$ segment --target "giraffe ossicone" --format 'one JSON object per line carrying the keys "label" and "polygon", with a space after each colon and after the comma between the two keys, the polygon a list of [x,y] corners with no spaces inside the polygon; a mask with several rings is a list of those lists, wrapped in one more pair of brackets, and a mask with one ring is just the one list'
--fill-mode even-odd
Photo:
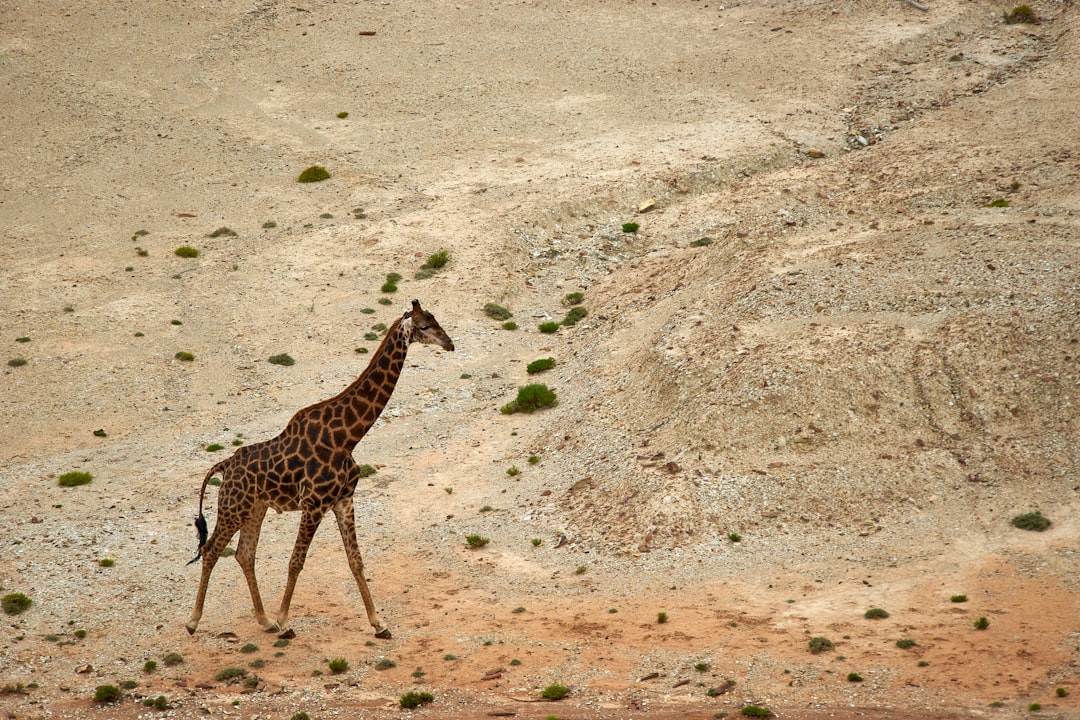
{"label": "giraffe ossicone", "polygon": [[[352,572],[365,605],[366,613],[377,637],[390,639],[391,633],[378,616],[367,584],[355,530],[353,498],[360,471],[351,453],[382,412],[395,388],[409,347],[414,342],[435,345],[452,352],[455,345],[431,313],[422,309],[418,300],[413,300],[411,308],[392,324],[366,369],[342,393],[299,410],[278,436],[263,442],[239,447],[231,457],[213,466],[204,478],[200,492],[199,511],[195,524],[199,539],[198,553],[191,563],[202,558],[202,571],[195,606],[185,628],[194,634],[202,615],[209,580],[217,560],[232,537],[239,531],[236,557],[247,582],[257,622],[268,632],[282,632],[287,625],[291,600],[314,533],[328,510],[334,513]],[[279,512],[301,511],[301,520],[288,568],[288,578],[276,619],[271,621],[265,613],[255,574],[255,555],[263,520],[270,507]],[[220,477],[217,522],[210,536],[202,509],[208,481],[215,476]]]}

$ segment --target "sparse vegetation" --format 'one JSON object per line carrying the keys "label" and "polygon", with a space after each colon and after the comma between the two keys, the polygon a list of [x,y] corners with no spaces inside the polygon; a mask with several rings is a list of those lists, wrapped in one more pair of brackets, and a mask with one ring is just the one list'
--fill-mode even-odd
{"label": "sparse vegetation", "polygon": [[950,596],[950,601],[954,603],[962,603],[967,602],[968,598],[966,594],[959,594]]}
{"label": "sparse vegetation", "polygon": [[288,367],[295,364],[295,360],[286,353],[282,353],[268,357],[268,362],[272,364]]}
{"label": "sparse vegetation", "polygon": [[171,652],[163,656],[163,662],[166,667],[174,667],[184,663],[184,657],[180,654],[175,652]]}
{"label": "sparse vegetation", "polygon": [[1014,516],[1010,522],[1015,527],[1021,529],[1040,532],[1049,528],[1052,523],[1049,519],[1042,515],[1040,511],[1036,511]]}
{"label": "sparse vegetation", "polygon": [[133,680],[125,680],[120,683],[121,689],[132,690],[138,687],[138,682]]}
{"label": "sparse vegetation", "polygon": [[67,487],[79,486],[88,484],[92,481],[93,477],[91,473],[78,471],[73,471],[64,474],[59,477],[58,483],[60,486]]}
{"label": "sparse vegetation", "polygon": [[857,673],[852,672],[847,675],[847,680],[850,682],[863,682],[863,677]]}
{"label": "sparse vegetation", "polygon": [[746,705],[739,710],[741,714],[748,717],[759,718],[768,718],[772,716],[772,711],[766,707],[751,705]]}
{"label": "sparse vegetation", "polygon": [[1014,7],[1011,12],[1003,13],[1003,21],[1007,24],[1039,24],[1038,17],[1031,7],[1025,4]]}
{"label": "sparse vegetation", "polygon": [[989,626],[989,621],[985,616],[981,616],[976,620],[973,623],[974,628],[978,630],[986,630]]}
{"label": "sparse vegetation", "polygon": [[302,171],[297,178],[297,182],[302,183],[311,183],[323,181],[330,178],[331,174],[323,166],[313,165]]}
{"label": "sparse vegetation", "polygon": [[341,111],[336,114],[337,119],[346,119],[349,115],[350,114],[346,111]]}
{"label": "sparse vegetation", "polygon": [[512,477],[520,474],[522,472],[516,466],[512,465],[511,467],[507,469],[506,474]]}
{"label": "sparse vegetation", "polygon": [[571,308],[563,320],[561,324],[565,326],[572,326],[577,324],[581,320],[585,318],[588,314],[587,309],[579,305]]}
{"label": "sparse vegetation", "polygon": [[1054,694],[1058,697],[1065,697],[1069,695],[1069,691],[1063,687],[1057,687]]}
{"label": "sparse vegetation", "polygon": [[889,617],[890,615],[887,611],[881,608],[871,608],[864,613],[864,619],[884,619]]}
{"label": "sparse vegetation", "polygon": [[222,226],[207,235],[208,238],[229,237],[236,237],[238,233],[226,226]]}
{"label": "sparse vegetation", "polygon": [[33,602],[28,596],[22,593],[11,593],[4,596],[0,601],[0,605],[6,615],[18,615],[30,608]]}
{"label": "sparse vegetation", "polygon": [[157,663],[153,660],[149,660],[144,663],[143,670],[147,673],[151,673],[155,671],[157,667]]}
{"label": "sparse vegetation", "polygon": [[988,203],[987,203],[986,207],[999,208],[1006,208],[1010,206],[1010,203],[1004,198],[998,198]]}
{"label": "sparse vegetation", "polygon": [[442,268],[448,263],[451,258],[451,255],[447,249],[441,249],[429,256],[426,262],[422,267],[425,269],[438,270]]}
{"label": "sparse vegetation", "polygon": [[502,328],[510,331],[518,329],[517,323],[513,321],[508,321],[503,323],[502,324]]}
{"label": "sparse vegetation", "polygon": [[328,661],[328,667],[333,674],[338,674],[346,672],[349,668],[349,664],[347,660],[339,657],[340,658],[334,658]]}
{"label": "sparse vegetation", "polygon": [[87,638],[87,631],[84,629],[79,629],[72,633],[74,637],[81,640]]}
{"label": "sparse vegetation", "polygon": [[399,700],[399,704],[402,709],[411,709],[433,702],[433,697],[431,693],[411,691],[402,695]]}
{"label": "sparse vegetation", "polygon": [[247,643],[239,648],[239,652],[247,654],[257,652],[258,650],[258,646],[252,643]]}
{"label": "sparse vegetation", "polygon": [[175,354],[174,358],[182,362],[192,362],[195,357],[193,353],[186,351],[180,351]]}
{"label": "sparse vegetation", "polygon": [[621,228],[623,233],[631,234],[636,233],[640,227],[638,223],[632,222],[628,222],[622,224]]}
{"label": "sparse vegetation", "polygon": [[547,700],[556,701],[563,699],[569,694],[569,688],[560,684],[553,684],[544,688],[541,694],[542,697]]}
{"label": "sparse vegetation", "polygon": [[572,292],[565,295],[561,301],[564,305],[571,306],[579,304],[584,301],[584,294],[581,292]]}
{"label": "sparse vegetation", "polygon": [[703,237],[689,243],[689,247],[703,247],[711,245],[713,241],[711,237]]}
{"label": "sparse vegetation", "polygon": [[669,618],[668,614],[665,612],[657,612],[657,624],[663,624],[668,622]]}
{"label": "sparse vegetation", "polygon": [[208,452],[216,452],[225,449],[223,445],[217,443],[213,443],[206,446],[205,450]]}
{"label": "sparse vegetation", "polygon": [[694,669],[700,672],[707,672],[710,667],[710,663],[706,662],[699,662],[694,665]]}
{"label": "sparse vegetation", "polygon": [[21,367],[26,365],[29,363],[25,358],[17,357],[9,360],[7,364],[11,367]]}
{"label": "sparse vegetation", "polygon": [[562,323],[551,321],[538,324],[538,330],[542,333],[548,334],[557,332]]}
{"label": "sparse vegetation", "polygon": [[576,567],[575,572],[576,575],[580,575],[584,574],[587,570],[587,566],[585,565],[580,565]]}
{"label": "sparse vegetation", "polygon": [[896,646],[901,649],[909,649],[918,645],[913,639],[902,638],[896,641]]}
{"label": "sparse vegetation", "polygon": [[390,659],[391,658],[382,658],[375,664],[374,669],[378,671],[384,671],[396,667],[396,662]]}
{"label": "sparse vegetation", "polygon": [[822,636],[812,637],[809,641],[809,649],[812,654],[819,654],[833,650],[834,646],[831,640]]}
{"label": "sparse vegetation", "polygon": [[268,220],[263,223],[262,226],[263,229],[273,229],[277,227],[276,221]]}
{"label": "sparse vegetation", "polygon": [[110,558],[101,558],[98,563],[100,567],[108,568],[115,566],[115,561]]}
{"label": "sparse vegetation", "polygon": [[31,338],[26,336],[22,337],[15,338],[15,342],[20,343],[27,343],[31,342]]}
{"label": "sparse vegetation", "polygon": [[549,357],[536,360],[530,363],[526,367],[527,374],[536,374],[553,368],[556,364],[556,362],[554,358]]}
{"label": "sparse vegetation", "polygon": [[456,655],[447,653],[443,656],[443,660],[446,661],[453,661],[459,659]]}
{"label": "sparse vegetation", "polygon": [[727,535],[727,537],[732,543],[736,543],[741,542],[742,538],[741,534],[734,532],[732,532]]}
{"label": "sparse vegetation", "polygon": [[543,542],[541,538],[534,538],[531,540],[531,544],[535,547],[539,547],[542,543]]}
{"label": "sparse vegetation", "polygon": [[216,672],[215,679],[223,682],[229,682],[246,676],[248,672],[244,669],[239,667],[228,667]]}
{"label": "sparse vegetation", "polygon": [[190,246],[180,246],[173,251],[175,255],[182,258],[196,258],[199,254],[199,250]]}
{"label": "sparse vegetation", "polygon": [[369,464],[362,464],[358,466],[358,475],[361,479],[369,477],[377,473],[377,469],[373,466]]}
{"label": "sparse vegetation", "polygon": [[1040,703],[1036,702],[1028,704],[1028,711],[1035,712],[1041,710],[1042,707]]}
{"label": "sparse vegetation", "polygon": [[531,384],[519,387],[518,394],[515,400],[503,406],[500,410],[503,414],[512,414],[517,412],[532,413],[539,409],[553,406],[557,404],[557,395],[544,384]]}
{"label": "sparse vegetation", "polygon": [[474,534],[466,536],[466,543],[471,548],[480,548],[485,546],[491,541],[487,538],[479,535]]}
{"label": "sparse vegetation", "polygon": [[121,696],[121,692],[119,688],[113,685],[104,685],[96,687],[94,698],[94,702],[101,704],[114,702],[119,700]]}
{"label": "sparse vegetation", "polygon": [[486,315],[491,318],[497,320],[507,320],[511,318],[513,313],[506,308],[493,302],[489,302],[484,305],[483,310]]}

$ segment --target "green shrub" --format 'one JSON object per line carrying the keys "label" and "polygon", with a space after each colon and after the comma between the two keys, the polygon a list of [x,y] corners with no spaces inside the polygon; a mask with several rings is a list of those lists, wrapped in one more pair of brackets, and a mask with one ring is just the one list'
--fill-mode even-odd
{"label": "green shrub", "polygon": [[1003,14],[1003,19],[1006,24],[1038,24],[1039,21],[1037,16],[1030,6],[1025,4],[1014,7],[1012,11]]}
{"label": "green shrub", "polygon": [[538,464],[541,460],[540,456],[534,455],[530,455],[527,460],[528,463],[533,465]]}
{"label": "green shrub", "polygon": [[665,612],[657,612],[657,624],[663,624],[668,622],[669,618],[668,614]]}
{"label": "green shrub", "polygon": [[269,363],[282,366],[292,366],[295,364],[295,360],[285,352],[281,354],[273,355],[268,358]]}
{"label": "green shrub", "polygon": [[247,643],[239,648],[239,652],[247,654],[257,652],[258,650],[258,646],[252,643]]}
{"label": "green shrub", "polygon": [[741,534],[734,532],[732,532],[727,535],[727,537],[731,542],[736,543],[741,542],[742,538]]}
{"label": "green shrub", "polygon": [[502,324],[502,328],[506,330],[511,331],[518,329],[517,323],[513,321],[507,321]]}
{"label": "green shrub", "polygon": [[337,119],[346,119],[349,115],[350,114],[346,111],[341,111],[336,114]]}
{"label": "green shrub", "polygon": [[328,666],[331,672],[335,674],[339,674],[348,670],[349,664],[347,660],[343,658],[335,658],[328,661]]}
{"label": "green shrub", "polygon": [[1005,208],[1011,206],[1007,199],[1002,198],[998,198],[986,204],[987,207],[1000,208]]}
{"label": "green shrub", "polygon": [[21,343],[27,343],[31,342],[31,338],[29,337],[20,337],[15,339],[16,342]]}
{"label": "green shrub", "polygon": [[84,629],[79,629],[73,632],[73,636],[79,639],[86,639],[88,632]]}
{"label": "green shrub", "polygon": [[451,654],[448,653],[443,656],[443,660],[446,661],[453,661],[458,659],[459,658],[455,655]]}
{"label": "green shrub", "polygon": [[263,223],[262,226],[263,229],[273,229],[277,227],[276,221],[268,220]]}
{"label": "green shrub", "polygon": [[11,367],[20,367],[24,366],[29,363],[25,358],[17,357],[9,360],[7,364]]}
{"label": "green shrub", "polygon": [[966,594],[961,594],[957,595],[952,595],[949,600],[954,603],[962,603],[967,602],[968,598]]}
{"label": "green shrub", "polygon": [[546,322],[538,324],[538,330],[542,333],[548,334],[557,332],[561,324],[562,323],[551,321]]}
{"label": "green shrub", "polygon": [[363,464],[358,466],[357,470],[359,479],[366,478],[377,473],[377,469],[373,466],[369,464]]}
{"label": "green shrub", "polygon": [[138,682],[133,680],[125,680],[120,683],[120,688],[127,690],[132,690],[138,687]]}
{"label": "green shrub", "polygon": [[491,318],[497,320],[507,320],[511,318],[513,313],[506,308],[493,302],[489,302],[484,305],[483,310],[486,315]]}
{"label": "green shrub", "polygon": [[913,639],[900,639],[896,641],[896,646],[901,649],[909,649],[913,647],[917,646],[917,644]]}
{"label": "green shrub", "polygon": [[227,226],[221,226],[206,236],[210,238],[225,237],[236,237],[237,233]]}
{"label": "green shrub", "polygon": [[1040,703],[1036,702],[1028,704],[1028,711],[1035,712],[1041,710],[1042,707]]}
{"label": "green shrub", "polygon": [[429,269],[437,270],[442,268],[447,264],[451,257],[450,253],[445,249],[441,249],[428,257],[427,261],[423,267]]}
{"label": "green shrub", "polygon": [[377,302],[382,305],[389,305],[393,304],[393,301],[389,298],[382,297],[384,298],[378,298]]}
{"label": "green shrub", "polygon": [[750,705],[748,705],[741,708],[740,713],[745,716],[756,718],[768,718],[772,716],[772,711],[765,707]]}
{"label": "green shrub", "polygon": [[297,182],[302,183],[311,183],[323,181],[330,178],[331,174],[322,166],[315,165],[307,168],[301,172],[297,178]]}
{"label": "green shrub", "polygon": [[396,292],[398,288],[396,284],[392,282],[387,281],[380,287],[380,291],[388,294]]}
{"label": "green shrub", "polygon": [[99,560],[99,566],[107,568],[115,566],[115,561],[110,558],[103,558]]}
{"label": "green shrub", "polygon": [[375,670],[380,671],[384,671],[396,667],[396,662],[389,658],[384,657],[379,660],[374,666]]}
{"label": "green shrub", "polygon": [[703,247],[711,245],[713,241],[710,237],[703,237],[689,243],[689,247]]}
{"label": "green shrub", "polygon": [[871,608],[864,613],[864,619],[884,619],[890,616],[888,612],[881,608]]}
{"label": "green shrub", "polygon": [[144,663],[143,669],[145,673],[149,673],[154,672],[157,667],[157,661],[149,660]]}
{"label": "green shrub", "polygon": [[581,320],[585,318],[588,314],[587,309],[582,306],[573,306],[568,312],[562,322],[562,325],[567,326],[572,326],[577,324]]}
{"label": "green shrub", "polygon": [[311,720],[309,714],[301,711],[293,714],[289,720]]}
{"label": "green shrub", "polygon": [[1046,530],[1052,524],[1050,520],[1042,515],[1040,511],[1036,511],[1014,516],[1010,522],[1015,527],[1021,529],[1040,532]]}
{"label": "green shrub", "polygon": [[121,696],[121,691],[117,686],[110,685],[97,686],[94,697],[94,702],[103,704],[118,701]]}
{"label": "green shrub", "polygon": [[561,301],[564,305],[571,306],[579,304],[584,301],[584,294],[581,292],[571,292],[564,296]]}
{"label": "green shrub", "polygon": [[189,246],[180,246],[174,250],[174,254],[179,257],[186,258],[196,258],[199,254],[199,250]]}
{"label": "green shrub", "polygon": [[163,656],[163,663],[168,667],[173,667],[184,663],[184,659],[182,655],[174,651]]}
{"label": "green shrub", "polygon": [[208,452],[216,452],[225,449],[223,445],[217,443],[213,443],[206,446],[205,450]]}
{"label": "green shrub", "polygon": [[411,691],[402,695],[399,700],[399,704],[402,709],[412,709],[424,704],[433,702],[433,695],[427,692],[417,692]]}
{"label": "green shrub", "polygon": [[1055,691],[1056,697],[1065,697],[1069,695],[1069,691],[1063,687],[1058,687]]}
{"label": "green shrub", "polygon": [[491,541],[487,538],[479,535],[474,534],[466,536],[466,542],[469,547],[474,548],[480,548],[485,546]]}
{"label": "green shrub", "polygon": [[628,222],[621,225],[622,232],[630,234],[635,233],[639,230],[639,224],[634,222]]}
{"label": "green shrub", "polygon": [[539,409],[553,406],[557,404],[557,395],[544,384],[531,384],[519,387],[518,394],[515,400],[503,406],[500,410],[503,414],[512,414],[516,412],[532,413]]}
{"label": "green shrub", "polygon": [[182,362],[192,362],[195,356],[191,352],[185,351],[180,351],[175,354],[174,358]]}
{"label": "green shrub", "polygon": [[6,595],[0,600],[0,604],[5,614],[12,615],[19,615],[31,606],[33,601],[29,597],[22,593],[11,593]]}
{"label": "green shrub", "polygon": [[541,538],[534,538],[531,540],[531,544],[535,547],[539,547],[542,543],[543,542]]}
{"label": "green shrub", "polygon": [[225,682],[246,676],[248,672],[244,669],[239,667],[228,667],[217,672],[215,676],[216,680]]}
{"label": "green shrub", "polygon": [[819,636],[820,637],[814,637],[809,640],[809,649],[812,654],[818,654],[830,651],[834,648],[834,644],[827,638]]}
{"label": "green shrub", "polygon": [[506,473],[512,477],[518,475],[521,471],[516,466],[512,465],[511,467],[507,469]]}
{"label": "green shrub", "polygon": [[986,630],[989,626],[989,620],[985,617],[979,617],[973,624],[974,628],[978,630]]}
{"label": "green shrub", "polygon": [[541,695],[544,699],[555,701],[565,698],[569,693],[569,688],[560,684],[553,684],[544,688]]}
{"label": "green shrub", "polygon": [[847,675],[847,680],[850,682],[863,682],[863,677],[857,673],[852,672]]}
{"label": "green shrub", "polygon": [[88,484],[92,481],[93,477],[91,473],[76,471],[71,471],[60,476],[58,482],[60,486],[69,487],[78,486]]}
{"label": "green shrub", "polygon": [[378,333],[370,331],[364,333],[364,339],[370,341],[375,341],[379,339]]}
{"label": "green shrub", "polygon": [[699,662],[694,665],[695,670],[700,672],[704,672],[708,671],[710,667],[710,663],[706,662]]}
{"label": "green shrub", "polygon": [[575,574],[580,575],[584,574],[587,570],[587,566],[585,565],[578,565],[575,570]]}

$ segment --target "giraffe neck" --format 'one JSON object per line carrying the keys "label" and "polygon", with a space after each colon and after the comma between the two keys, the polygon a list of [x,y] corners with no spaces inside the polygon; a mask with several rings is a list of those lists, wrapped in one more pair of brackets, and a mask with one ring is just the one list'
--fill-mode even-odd
{"label": "giraffe neck", "polygon": [[343,447],[350,452],[363,437],[381,414],[394,390],[405,361],[411,333],[411,319],[398,319],[388,330],[385,337],[366,368],[356,380],[336,396],[321,403],[323,411],[323,423],[331,428],[333,433],[332,445]]}

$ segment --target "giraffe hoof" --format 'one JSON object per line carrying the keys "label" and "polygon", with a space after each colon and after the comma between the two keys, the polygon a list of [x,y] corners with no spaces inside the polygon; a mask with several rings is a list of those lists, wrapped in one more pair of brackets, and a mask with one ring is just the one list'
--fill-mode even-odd
{"label": "giraffe hoof", "polygon": [[268,633],[277,633],[281,630],[277,623],[274,623],[264,628],[264,631]]}
{"label": "giraffe hoof", "polygon": [[195,633],[196,629],[197,626],[190,623],[185,623],[185,627],[189,635],[193,635]]}
{"label": "giraffe hoof", "polygon": [[391,639],[392,635],[389,629],[385,627],[375,633],[375,637],[382,639]]}

